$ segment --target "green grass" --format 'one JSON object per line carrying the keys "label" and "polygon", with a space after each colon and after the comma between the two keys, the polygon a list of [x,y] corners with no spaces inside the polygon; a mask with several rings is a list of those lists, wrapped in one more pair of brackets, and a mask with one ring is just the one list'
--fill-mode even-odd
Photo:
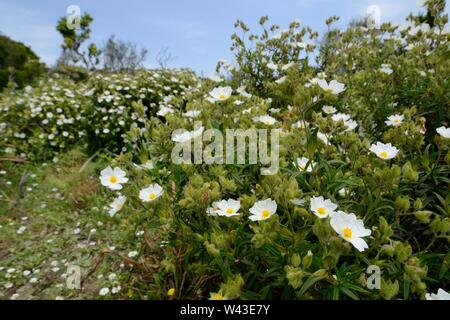
{"label": "green grass", "polygon": [[[131,284],[130,272],[132,269],[125,259],[130,251],[141,251],[142,236],[135,235],[139,231],[144,231],[145,220],[124,209],[113,218],[108,216],[106,208],[112,198],[101,187],[99,183],[96,164],[92,162],[86,163],[87,157],[81,152],[76,150],[66,154],[56,163],[36,166],[30,163],[18,164],[2,162],[1,169],[7,172],[1,176],[0,187],[2,194],[0,205],[0,299],[53,299],[61,297],[65,299],[77,299],[100,298],[99,290],[104,287],[111,288],[121,286],[119,293],[102,296],[106,298],[130,298],[137,294],[139,298],[145,298],[147,293],[136,291]],[[69,265],[80,266],[82,273],[82,290],[72,290],[67,287],[65,275]],[[109,279],[110,273],[116,273],[116,280]],[[22,227],[27,227],[22,233],[17,233]],[[22,176],[29,177],[23,182]],[[15,271],[7,273],[12,267]],[[112,252],[111,247],[116,247]]]}

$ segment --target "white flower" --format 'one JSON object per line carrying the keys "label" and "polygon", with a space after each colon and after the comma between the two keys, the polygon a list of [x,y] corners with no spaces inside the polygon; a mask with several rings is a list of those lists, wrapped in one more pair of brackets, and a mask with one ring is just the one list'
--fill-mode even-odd
{"label": "white flower", "polygon": [[236,216],[240,214],[238,211],[239,211],[240,207],[240,201],[238,201],[233,199],[229,199],[227,200],[222,200],[216,203],[216,204],[217,209],[216,214],[220,216],[228,216],[226,217]]}
{"label": "white flower", "polygon": [[157,113],[158,116],[165,116],[170,113],[174,113],[174,110],[172,108],[164,106],[160,106],[160,108],[158,112]]}
{"label": "white flower", "polygon": [[172,141],[180,143],[186,142],[201,135],[203,133],[204,129],[203,125],[202,127],[192,131],[186,131],[180,134],[173,134],[172,137]]}
{"label": "white flower", "polygon": [[294,166],[295,166],[301,171],[311,172],[314,167],[316,164],[315,162],[305,157],[300,157],[302,158],[297,158],[296,162],[293,162]]}
{"label": "white flower", "polygon": [[183,116],[190,118],[194,118],[198,117],[201,113],[201,111],[195,110],[191,110],[184,113],[183,112]]}
{"label": "white flower", "polygon": [[286,76],[284,76],[280,78],[275,81],[275,83],[280,84],[284,83],[286,80],[287,79]]}
{"label": "white flower", "polygon": [[278,69],[278,66],[272,62],[271,62],[267,64],[267,67],[272,70],[274,71]]}
{"label": "white flower", "polygon": [[275,213],[277,209],[277,205],[275,201],[269,198],[261,201],[257,201],[249,210],[251,214],[249,217],[250,220],[255,221],[265,220],[269,218]]}
{"label": "white flower", "polygon": [[350,131],[355,129],[358,125],[358,124],[355,120],[349,119],[351,120],[344,121],[344,125],[347,127],[345,131]]}
{"label": "white flower", "polygon": [[352,244],[357,250],[361,252],[365,250],[368,246],[366,242],[361,238],[371,235],[371,230],[365,228],[362,220],[357,218],[353,213],[348,214],[342,211],[338,211],[332,215],[330,220],[330,224],[335,231],[344,239]]}
{"label": "white flower", "polygon": [[136,251],[131,251],[128,253],[128,257],[131,258],[133,258],[137,256],[138,254],[138,252]]}
{"label": "white flower", "polygon": [[317,133],[317,138],[320,140],[326,145],[330,144],[329,139],[324,133],[320,132]]}
{"label": "white flower", "polygon": [[389,75],[393,73],[393,70],[392,70],[390,65],[388,64],[382,64],[380,70],[382,72]]}
{"label": "white flower", "polygon": [[321,196],[317,197],[312,197],[310,201],[310,208],[311,210],[317,217],[322,218],[326,218],[334,213],[337,208],[337,205],[333,203],[329,199],[323,200],[325,199]]}
{"label": "white flower", "polygon": [[153,184],[148,187],[141,190],[140,190],[139,194],[139,198],[144,202],[151,202],[155,200],[160,197],[163,193],[163,191],[162,187],[158,184]]}
{"label": "white flower", "polygon": [[335,80],[333,80],[329,83],[327,83],[327,81],[323,79],[319,79],[315,82],[324,90],[330,92],[334,94],[338,94],[344,91],[345,91],[345,85]]}
{"label": "white flower", "polygon": [[304,121],[300,120],[298,121],[291,126],[294,128],[302,129],[306,128],[306,125]]}
{"label": "white flower", "polygon": [[351,117],[349,114],[341,113],[337,113],[332,116],[332,120],[335,122],[337,122],[341,120],[345,122],[346,121],[350,120],[350,116]]}
{"label": "white flower", "polygon": [[450,294],[444,290],[440,288],[439,288],[437,293],[435,294],[431,293],[426,293],[425,298],[426,296],[426,300],[450,300]]}
{"label": "white flower", "polygon": [[261,116],[257,116],[253,117],[253,121],[255,122],[259,122],[263,123],[267,125],[272,125],[276,123],[277,121],[276,119],[269,115],[263,115]]}
{"label": "white flower", "polygon": [[99,291],[99,293],[102,297],[103,296],[107,295],[110,291],[110,289],[106,287],[105,287],[103,288]]}
{"label": "white flower", "polygon": [[190,131],[186,131],[180,134],[175,134],[175,132],[172,136],[172,141],[179,143],[187,142],[187,141],[191,140],[192,136]]}
{"label": "white flower", "polygon": [[113,170],[109,165],[107,168],[101,171],[100,181],[103,186],[106,186],[112,190],[118,190],[122,189],[122,183],[126,183],[128,180],[128,178],[126,178],[126,173],[118,167],[115,167]]}
{"label": "white flower", "polygon": [[377,144],[372,144],[369,150],[374,153],[380,158],[384,160],[388,160],[394,158],[397,154],[400,151],[395,147],[390,144],[392,143],[384,144],[380,142],[375,143]]}
{"label": "white flower", "polygon": [[150,170],[154,168],[154,164],[152,160],[147,160],[146,162],[140,165],[136,164],[133,165],[138,169],[146,169]]}
{"label": "white flower", "polygon": [[338,192],[339,196],[344,197],[345,197],[348,192],[348,191],[347,189],[343,187],[344,188],[339,189]]}
{"label": "white flower", "polygon": [[116,287],[113,287],[111,292],[114,294],[118,293],[121,289],[121,286],[120,285]]}
{"label": "white flower", "polygon": [[219,202],[217,201],[218,202],[213,202],[211,207],[207,208],[206,213],[207,211],[208,216],[218,216],[218,212],[219,210],[218,206],[217,206]]}
{"label": "white flower", "polygon": [[245,88],[246,90],[245,86],[240,86],[236,91],[241,95],[246,98],[250,99],[252,96],[253,95],[245,91]]}
{"label": "white flower", "polygon": [[326,105],[322,107],[323,112],[325,112],[327,114],[333,114],[337,111],[335,107]]}
{"label": "white flower", "polygon": [[396,114],[396,115],[389,116],[386,121],[385,120],[386,125],[391,126],[397,126],[401,125],[401,124],[404,119],[404,117],[405,116]]}
{"label": "white flower", "polygon": [[214,89],[209,93],[209,94],[213,102],[220,101],[224,101],[228,99],[231,96],[232,92],[232,88],[230,87],[218,87]]}
{"label": "white flower", "polygon": [[126,198],[125,196],[120,196],[116,198],[115,198],[111,204],[110,205],[109,215],[112,217],[119,211],[122,209],[124,204],[125,204]]}
{"label": "white flower", "polygon": [[447,128],[443,126],[440,127],[436,129],[437,133],[441,135],[443,137],[448,138],[446,139],[450,138],[450,128]]}
{"label": "white flower", "polygon": [[17,234],[23,234],[26,229],[26,227],[25,226],[21,226],[17,231]]}

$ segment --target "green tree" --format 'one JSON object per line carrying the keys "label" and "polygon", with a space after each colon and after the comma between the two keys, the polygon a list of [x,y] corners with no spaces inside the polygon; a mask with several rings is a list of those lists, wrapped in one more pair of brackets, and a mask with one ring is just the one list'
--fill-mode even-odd
{"label": "green tree", "polygon": [[80,17],[79,26],[78,28],[72,28],[68,21],[67,17],[60,18],[55,29],[63,36],[62,52],[58,64],[66,65],[71,63],[76,64],[80,62],[88,69],[94,69],[99,64],[101,52],[94,43],[88,44],[87,49],[83,49],[83,46],[90,36],[91,31],[90,26],[93,21],[92,15],[85,13]]}
{"label": "green tree", "polygon": [[8,86],[8,83],[13,86],[17,86],[20,88],[31,82],[45,71],[45,65],[40,62],[38,57],[30,48],[19,42],[14,41],[4,35],[0,35],[0,90]]}

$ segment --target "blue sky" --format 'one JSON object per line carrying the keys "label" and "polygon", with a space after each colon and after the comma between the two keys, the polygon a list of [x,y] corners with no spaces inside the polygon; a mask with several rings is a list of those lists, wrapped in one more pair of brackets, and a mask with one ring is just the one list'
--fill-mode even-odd
{"label": "blue sky", "polygon": [[333,14],[341,17],[340,25],[344,25],[352,19],[363,16],[370,5],[379,5],[381,13],[381,21],[389,20],[398,23],[403,23],[407,13],[420,11],[416,0],[229,0],[212,0],[130,0],[124,1],[108,0],[0,0],[0,31],[14,39],[29,45],[49,66],[55,62],[60,52],[61,38],[54,28],[59,17],[66,15],[66,8],[70,5],[78,5],[82,12],[89,12],[94,17],[91,40],[98,44],[103,44],[111,34],[115,34],[117,38],[138,43],[149,49],[149,56],[146,62],[147,67],[156,66],[155,55],[162,48],[167,46],[176,59],[169,64],[170,67],[188,67],[206,75],[212,74],[218,58],[232,61],[232,55],[229,49],[231,42],[230,37],[234,30],[233,23],[239,18],[252,27],[256,27],[260,16],[269,15],[270,21],[284,28],[292,21],[296,19],[320,32],[325,30],[324,20]]}

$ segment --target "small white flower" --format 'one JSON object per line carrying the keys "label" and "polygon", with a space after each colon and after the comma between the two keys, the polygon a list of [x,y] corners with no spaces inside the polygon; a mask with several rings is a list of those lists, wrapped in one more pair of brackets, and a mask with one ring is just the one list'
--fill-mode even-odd
{"label": "small white flower", "polygon": [[217,201],[218,202],[213,202],[211,207],[207,208],[206,212],[208,216],[218,216],[218,212],[219,210],[218,206],[217,206],[219,202]]}
{"label": "small white flower", "polygon": [[275,213],[277,209],[277,205],[275,201],[269,198],[261,201],[256,202],[249,210],[251,214],[249,217],[250,220],[255,221],[265,220],[270,218]]}
{"label": "small white flower", "polygon": [[376,144],[372,144],[369,150],[374,153],[380,158],[384,160],[388,160],[394,158],[397,154],[400,151],[395,147],[390,144],[390,143],[386,144],[380,143],[382,142],[377,142]]}
{"label": "small white flower", "polygon": [[198,117],[201,113],[201,111],[195,110],[191,110],[184,113],[183,112],[183,116],[190,118],[194,118]]}
{"label": "small white flower", "polygon": [[174,113],[174,110],[172,108],[164,106],[160,106],[159,111],[157,113],[158,116],[163,116],[163,117],[167,115],[168,114]]}
{"label": "small white flower", "polygon": [[25,226],[21,226],[17,231],[17,234],[23,234],[25,232],[26,228]]}
{"label": "small white flower", "polygon": [[203,125],[202,127],[199,128],[193,131],[186,131],[180,134],[173,134],[172,137],[172,141],[179,143],[183,143],[195,138],[199,136],[203,133],[204,129]]}
{"label": "small white flower", "polygon": [[151,184],[150,186],[139,191],[139,198],[144,202],[151,202],[155,200],[160,197],[163,193],[164,192],[162,187],[158,184]]}
{"label": "small white flower", "polygon": [[440,288],[439,288],[437,293],[435,294],[431,293],[426,293],[425,298],[426,296],[426,300],[450,300],[450,294],[444,290]]}
{"label": "small white flower", "polygon": [[110,206],[110,210],[108,212],[111,217],[113,217],[116,213],[122,209],[125,203],[126,199],[126,197],[124,196],[120,196],[116,198],[115,198],[111,204],[108,206]]}
{"label": "small white flower", "polygon": [[402,115],[397,114],[395,115],[389,116],[386,121],[385,120],[386,125],[391,126],[400,126],[403,120],[404,120],[404,116]]}
{"label": "small white flower", "polygon": [[278,66],[272,62],[271,62],[267,64],[267,67],[272,70],[274,71],[278,69]]}
{"label": "small white flower", "polygon": [[332,116],[332,120],[335,122],[337,122],[341,120],[344,122],[347,121],[351,119],[351,116],[349,114],[341,113],[337,113]]}
{"label": "small white flower", "polygon": [[110,289],[106,287],[102,288],[101,289],[99,292],[99,295],[103,296],[107,295],[110,291]]}
{"label": "small white flower", "polygon": [[121,289],[121,288],[120,284],[119,286],[113,287],[111,291],[114,295],[115,294],[118,293]]}
{"label": "small white flower", "polygon": [[388,64],[382,64],[381,68],[380,69],[381,72],[389,75],[393,73],[393,71],[390,65]]}
{"label": "small white flower", "polygon": [[232,88],[230,87],[218,87],[214,89],[209,93],[212,102],[220,101],[224,101],[228,99],[231,96],[232,92]]}
{"label": "small white flower", "polygon": [[127,182],[129,178],[126,178],[126,173],[118,167],[115,167],[113,170],[109,165],[107,168],[101,171],[100,181],[103,186],[106,186],[112,190],[121,190],[122,188],[122,184]]}
{"label": "small white flower", "polygon": [[114,273],[112,273],[108,275],[108,279],[111,281],[113,281],[117,279],[117,275]]}
{"label": "small white flower", "polygon": [[302,129],[306,128],[306,126],[305,121],[300,120],[298,121],[292,125],[293,128]]}
{"label": "small white flower", "polygon": [[297,158],[296,162],[293,162],[294,166],[296,166],[300,171],[311,172],[314,167],[316,164],[317,163],[305,157],[300,157],[302,158]]}
{"label": "small white flower", "polygon": [[335,111],[337,111],[335,107],[326,105],[322,107],[323,112],[327,114],[333,114],[337,112]]}
{"label": "small white flower", "polygon": [[330,220],[330,224],[335,231],[344,239],[352,244],[357,250],[361,252],[365,250],[368,246],[363,237],[369,236],[371,234],[371,230],[365,228],[362,220],[357,218],[353,213],[348,214],[342,211],[337,211],[332,215]]}
{"label": "small white flower", "polygon": [[240,207],[240,201],[238,201],[233,199],[230,199],[226,200],[222,200],[216,203],[217,209],[216,214],[220,216],[225,216],[230,217],[240,215],[239,211]]}
{"label": "small white flower", "polygon": [[9,282],[7,283],[3,286],[7,289],[9,289],[13,287],[15,285],[13,283]]}
{"label": "small white flower", "polygon": [[334,94],[338,94],[344,91],[345,91],[345,85],[335,80],[333,80],[329,83],[327,83],[327,81],[323,79],[320,79],[316,80],[316,82],[322,89],[326,91]]}
{"label": "small white flower", "polygon": [[283,84],[286,80],[287,79],[286,76],[284,76],[280,78],[275,81],[275,83],[279,84]]}
{"label": "small white flower", "polygon": [[350,131],[355,129],[358,125],[358,124],[355,120],[349,119],[351,120],[344,121],[344,125],[346,126],[346,130],[344,131]]}
{"label": "small white flower", "polygon": [[325,145],[329,145],[330,144],[329,139],[324,133],[318,132],[317,134],[317,138],[322,141]]}
{"label": "small white flower", "polygon": [[128,257],[131,258],[133,258],[137,256],[138,254],[138,252],[136,251],[131,251],[128,253]]}
{"label": "small white flower", "polygon": [[440,127],[436,129],[436,130],[438,134],[445,138],[449,139],[450,137],[450,128],[447,128],[443,126]]}
{"label": "small white flower", "polygon": [[255,122],[259,122],[263,123],[267,125],[272,125],[276,123],[277,121],[276,119],[269,115],[263,115],[261,116],[257,116],[253,117],[253,121]]}
{"label": "small white flower", "polygon": [[337,205],[332,202],[328,199],[324,200],[325,199],[321,196],[317,197],[312,197],[310,201],[310,208],[313,213],[318,217],[324,219],[322,218],[326,218],[334,213],[337,208]]}

